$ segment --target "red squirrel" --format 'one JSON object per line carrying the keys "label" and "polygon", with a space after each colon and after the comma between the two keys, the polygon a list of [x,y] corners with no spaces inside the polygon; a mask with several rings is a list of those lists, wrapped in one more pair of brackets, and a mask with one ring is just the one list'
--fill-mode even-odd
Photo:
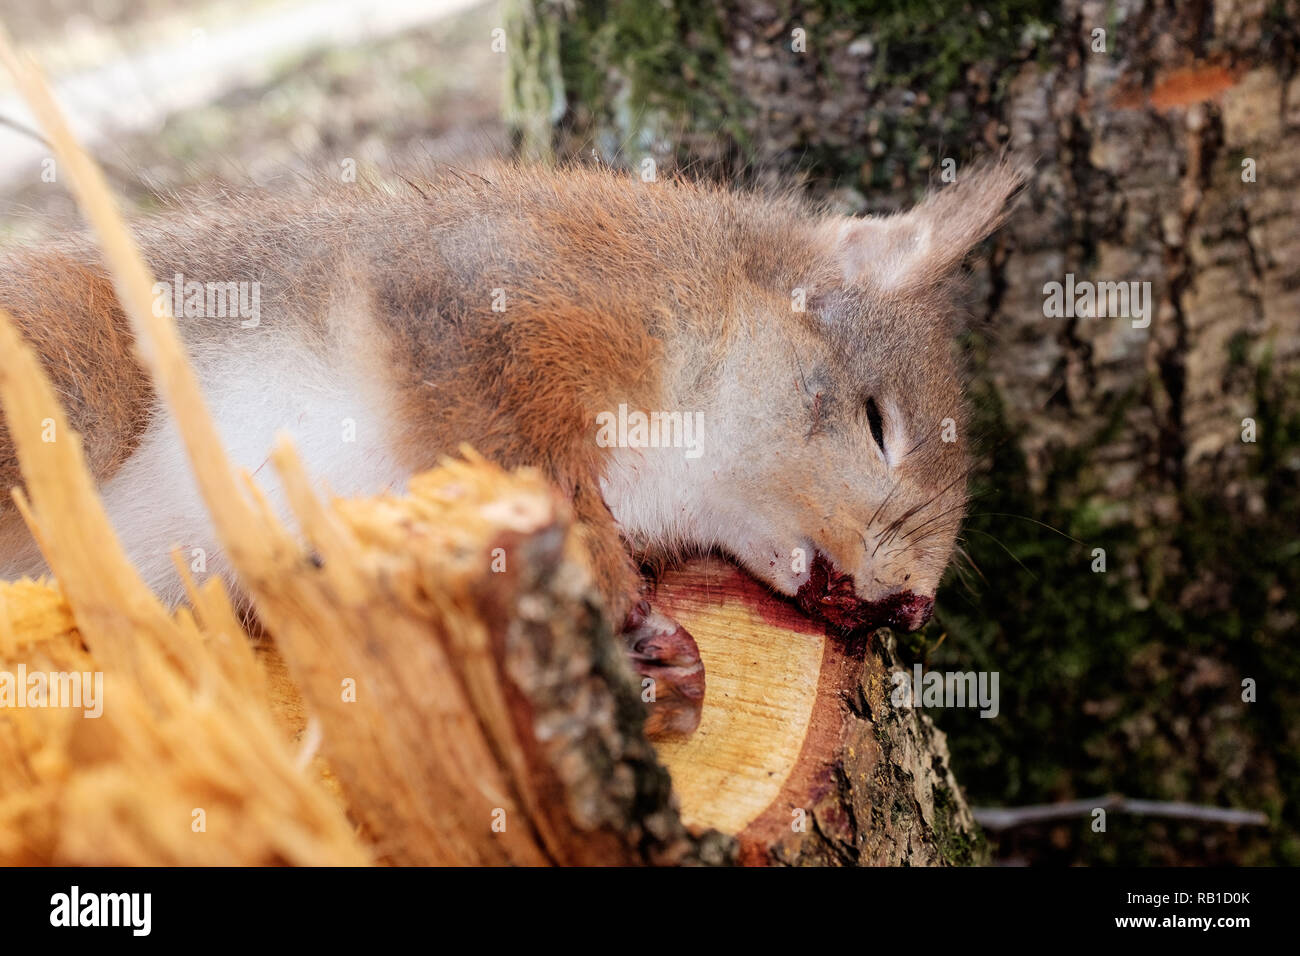
{"label": "red squirrel", "polygon": [[[966,506],[967,455],[961,381],[952,340],[953,279],[966,252],[998,226],[1025,177],[1005,161],[970,170],[905,214],[864,219],[829,214],[792,195],[776,197],[681,180],[645,182],[602,168],[539,169],[510,166],[398,190],[339,183],[308,198],[224,196],[136,222],[135,232],[176,320],[230,456],[283,505],[268,457],[276,431],[290,432],[310,471],[338,495],[393,490],[464,443],[505,466],[537,465],[570,500],[612,621],[621,622],[635,668],[657,682],[647,726],[652,733],[690,733],[699,719],[704,674],[693,639],[647,600],[638,564],[644,558],[720,548],[759,580],[840,629],[884,625],[916,630],[927,621]],[[160,408],[101,260],[90,239],[72,237],[0,257],[0,300],[38,351],[80,433],[112,523],[146,580],[169,602],[183,596],[169,554],[204,554],[209,572],[229,573],[169,415]],[[12,507],[0,512],[0,577],[41,572],[41,558]],[[9,431],[0,427],[0,488],[21,481]]]}

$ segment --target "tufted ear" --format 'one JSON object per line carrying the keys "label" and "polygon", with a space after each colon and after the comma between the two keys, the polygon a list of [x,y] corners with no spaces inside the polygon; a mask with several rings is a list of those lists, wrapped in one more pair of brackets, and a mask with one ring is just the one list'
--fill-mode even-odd
{"label": "tufted ear", "polygon": [[1013,198],[1027,182],[1027,166],[1004,159],[959,173],[957,182],[932,192],[923,203],[906,213],[884,217],[842,218],[828,222],[826,229],[847,286],[870,287],[882,290],[923,287],[944,280],[960,263],[967,253],[1005,221]]}

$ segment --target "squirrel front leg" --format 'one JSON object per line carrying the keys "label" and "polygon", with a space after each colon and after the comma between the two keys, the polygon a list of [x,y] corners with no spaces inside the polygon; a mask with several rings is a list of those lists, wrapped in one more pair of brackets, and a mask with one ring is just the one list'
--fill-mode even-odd
{"label": "squirrel front leg", "polygon": [[603,595],[610,618],[627,647],[633,668],[642,678],[642,698],[647,704],[646,732],[651,736],[688,735],[698,727],[704,695],[705,675],[698,648],[691,634],[672,619],[653,608],[645,593],[645,583],[619,533],[618,527],[606,504],[592,486],[582,485],[574,492],[573,505],[579,531],[592,556],[596,585]]}

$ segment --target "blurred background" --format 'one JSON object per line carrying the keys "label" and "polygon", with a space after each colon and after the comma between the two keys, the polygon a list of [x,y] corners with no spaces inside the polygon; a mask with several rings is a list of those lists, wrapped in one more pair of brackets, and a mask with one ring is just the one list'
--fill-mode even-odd
{"label": "blurred background", "polygon": [[[492,157],[605,163],[759,185],[793,185],[847,213],[899,210],[973,159],[1012,148],[1036,160],[1033,182],[1010,224],[970,262],[961,345],[971,373],[979,464],[962,548],[928,629],[905,640],[904,657],[938,669],[999,671],[1002,710],[995,720],[964,710],[928,712],[948,735],[956,774],[976,807],[1010,807],[1117,795],[1265,812],[1267,827],[1112,814],[1102,834],[1083,816],[989,833],[992,858],[1010,864],[1300,864],[1300,112],[1300,1],[1137,2],[902,0],[636,0],[476,3],[471,0],[0,0],[0,19],[49,71],[60,97],[120,194],[138,211],[156,210],[190,187],[291,190],[353,162],[364,177],[440,168],[470,169]],[[0,81],[0,243],[20,244],[76,225],[70,198],[42,175],[47,152],[6,78]],[[1150,283],[1154,302],[1149,329],[1118,318],[1045,318],[1044,285],[1067,278]]]}

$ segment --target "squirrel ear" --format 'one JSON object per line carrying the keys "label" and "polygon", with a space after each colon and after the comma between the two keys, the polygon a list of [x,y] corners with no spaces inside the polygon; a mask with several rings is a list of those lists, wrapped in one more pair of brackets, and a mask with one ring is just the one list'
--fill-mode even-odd
{"label": "squirrel ear", "polygon": [[946,278],[973,247],[989,235],[1006,219],[1012,199],[1027,182],[1027,167],[1005,159],[961,173],[957,182],[932,193],[925,201],[909,212],[885,217],[845,218],[830,221],[826,226],[846,285],[887,289],[929,286]]}

